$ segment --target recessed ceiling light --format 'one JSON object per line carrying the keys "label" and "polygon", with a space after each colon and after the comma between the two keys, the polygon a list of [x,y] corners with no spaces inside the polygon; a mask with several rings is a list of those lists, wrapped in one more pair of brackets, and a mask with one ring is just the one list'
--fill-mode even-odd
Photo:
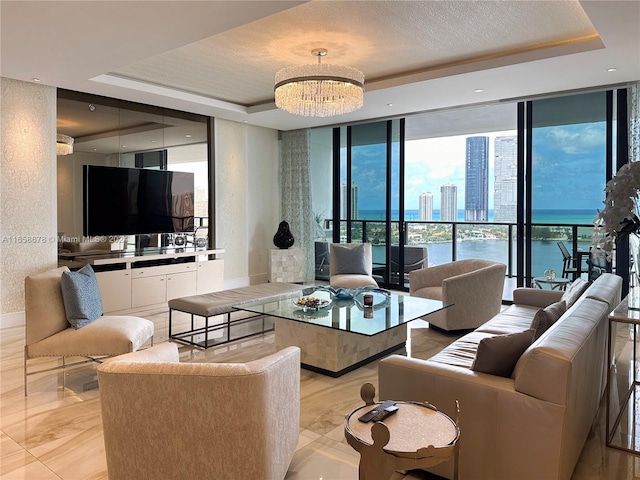
{"label": "recessed ceiling light", "polygon": [[475,89],[474,92],[476,93],[480,93],[484,92],[484,89],[478,88],[479,89]]}
{"label": "recessed ceiling light", "polygon": [[243,123],[248,123],[248,120],[243,120]]}
{"label": "recessed ceiling light", "polygon": [[151,143],[156,143],[156,140],[151,140]]}
{"label": "recessed ceiling light", "polygon": [[387,103],[387,106],[390,107],[394,106],[394,104],[392,103]]}
{"label": "recessed ceiling light", "polygon": [[608,67],[607,72],[614,72],[618,70],[615,68],[609,68]]}
{"label": "recessed ceiling light", "polygon": [[35,77],[31,79],[35,82],[41,82],[41,80],[42,79],[38,78]]}
{"label": "recessed ceiling light", "polygon": [[193,136],[190,134],[186,134],[186,136],[185,134],[186,138],[190,138]]}

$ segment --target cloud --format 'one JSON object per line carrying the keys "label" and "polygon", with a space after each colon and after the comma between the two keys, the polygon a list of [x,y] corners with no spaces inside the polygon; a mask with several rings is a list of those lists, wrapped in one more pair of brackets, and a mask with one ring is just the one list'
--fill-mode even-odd
{"label": "cloud", "polygon": [[[577,155],[590,153],[597,149],[601,149],[605,135],[604,129],[605,127],[604,122],[600,122],[589,125],[554,126],[541,129],[542,136],[541,141],[547,143],[546,148],[554,148],[568,155]],[[536,135],[534,131],[534,144],[536,141]]]}

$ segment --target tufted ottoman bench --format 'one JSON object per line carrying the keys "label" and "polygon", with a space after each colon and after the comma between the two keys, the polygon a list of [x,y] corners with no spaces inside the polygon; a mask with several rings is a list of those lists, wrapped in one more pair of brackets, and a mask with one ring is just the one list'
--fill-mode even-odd
{"label": "tufted ottoman bench", "polygon": [[[273,322],[269,325],[265,323],[263,315],[249,316],[237,311],[235,307],[248,302],[270,299],[276,300],[293,292],[300,291],[308,287],[297,284],[275,282],[255,285],[197,295],[176,298],[169,301],[169,338],[183,343],[206,349],[220,344],[273,330]],[[176,333],[173,330],[173,310],[190,314],[191,318],[190,329]],[[232,328],[239,326],[262,319],[262,329],[249,333],[232,335]],[[226,316],[226,320],[210,326],[210,317]],[[205,322],[203,327],[196,327],[194,316],[204,317]],[[210,334],[219,330],[226,331],[226,336],[221,337],[211,337]],[[238,313],[242,317],[232,318],[233,313]]]}

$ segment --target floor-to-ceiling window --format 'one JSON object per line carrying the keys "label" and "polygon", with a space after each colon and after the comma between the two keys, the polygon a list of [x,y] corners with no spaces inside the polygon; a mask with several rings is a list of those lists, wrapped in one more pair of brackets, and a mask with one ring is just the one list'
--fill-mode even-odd
{"label": "floor-to-ceiling window", "polygon": [[[600,91],[524,102],[505,102],[411,115],[405,119],[335,128],[332,138],[333,153],[339,160],[334,166],[332,193],[334,203],[333,224],[333,241],[367,241],[378,247],[376,262],[379,283],[392,286],[408,286],[408,273],[411,269],[467,258],[491,259],[508,264],[508,275],[522,285],[531,285],[531,279],[552,268],[559,277],[563,272],[563,257],[558,242],[566,246],[586,278],[592,220],[604,197],[604,186],[616,161],[612,154],[616,141],[613,125],[616,121],[611,100],[616,91]],[[394,274],[390,266],[400,260],[400,276]]]}
{"label": "floor-to-ceiling window", "polygon": [[399,220],[402,214],[400,193],[401,189],[400,120],[392,120],[365,124],[359,124],[334,130],[335,145],[334,160],[335,170],[339,172],[339,188],[333,189],[333,224],[340,227],[333,229],[333,242],[364,242],[372,244],[374,276],[381,285],[392,286],[398,283],[398,273],[395,267],[397,251],[392,249],[393,245],[398,245],[402,234]]}
{"label": "floor-to-ceiling window", "polygon": [[482,258],[503,262],[513,268],[513,252],[516,217],[517,191],[517,119],[515,102],[414,115],[406,118],[405,161],[405,197],[406,245],[426,247],[429,265],[437,265],[457,259]]}
{"label": "floor-to-ceiling window", "polygon": [[552,269],[559,277],[565,268],[560,243],[565,246],[571,257],[570,268],[577,268],[582,272],[587,272],[593,218],[602,204],[604,187],[607,179],[607,112],[606,91],[537,100],[527,103],[530,110],[528,133],[530,137],[530,150],[527,155],[529,181],[525,184],[530,193],[523,205],[526,215],[525,222],[531,225],[531,240],[528,244],[528,253],[531,263],[528,278],[543,276],[545,270]]}

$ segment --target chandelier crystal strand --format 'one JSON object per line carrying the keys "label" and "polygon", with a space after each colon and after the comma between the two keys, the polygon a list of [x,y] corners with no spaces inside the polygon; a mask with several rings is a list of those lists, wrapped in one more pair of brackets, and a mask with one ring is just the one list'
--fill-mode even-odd
{"label": "chandelier crystal strand", "polygon": [[276,73],[275,98],[276,106],[290,113],[303,116],[312,116],[323,117],[343,114],[355,111],[363,106],[364,82],[364,74],[357,69],[346,66],[319,63],[285,68]]}
{"label": "chandelier crystal strand", "polygon": [[67,135],[61,134],[57,134],[56,149],[56,154],[59,156],[64,155],[68,155],[73,153],[73,147],[74,139]]}

